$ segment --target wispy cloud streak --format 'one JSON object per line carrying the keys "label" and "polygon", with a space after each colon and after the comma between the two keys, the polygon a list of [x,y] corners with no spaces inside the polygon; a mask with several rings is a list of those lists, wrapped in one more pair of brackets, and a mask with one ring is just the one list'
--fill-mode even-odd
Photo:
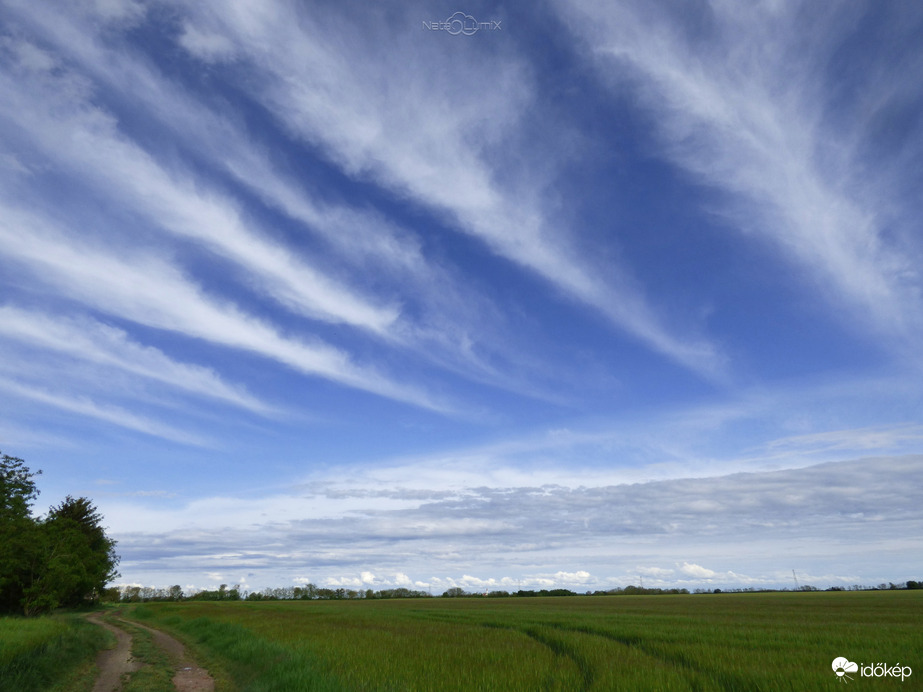
{"label": "wispy cloud streak", "polygon": [[188,175],[168,171],[143,150],[120,134],[112,115],[75,96],[83,89],[83,80],[76,76],[60,76],[61,66],[30,44],[12,43],[11,50],[18,58],[18,79],[0,78],[0,114],[16,125],[59,168],[82,174],[83,179],[95,182],[98,189],[164,229],[204,245],[207,249],[249,270],[257,286],[295,310],[315,318],[347,323],[382,333],[396,317],[395,309],[373,305],[279,245],[269,240],[265,231],[253,231],[258,222],[245,220],[235,204],[200,181],[193,182]]}
{"label": "wispy cloud streak", "polygon": [[[894,202],[862,158],[864,132],[843,128],[844,117],[834,109],[866,110],[866,102],[837,103],[828,63],[847,38],[861,11],[796,2],[761,3],[745,6],[713,1],[695,26],[678,7],[640,2],[609,4],[587,3],[559,5],[559,14],[587,43],[604,81],[617,90],[631,90],[648,109],[664,147],[663,153],[699,181],[731,195],[723,211],[736,227],[765,239],[806,269],[810,281],[839,306],[849,306],[850,321],[905,340],[923,329],[919,248],[894,240]],[[884,170],[888,181],[895,171]]]}
{"label": "wispy cloud streak", "polygon": [[423,393],[354,364],[347,354],[318,340],[310,343],[284,337],[268,323],[244,312],[229,302],[220,303],[207,296],[175,267],[155,257],[138,253],[131,257],[119,257],[86,244],[78,246],[67,241],[64,233],[56,230],[50,222],[7,206],[0,211],[0,245],[9,256],[17,258],[36,273],[36,278],[95,308],[128,320],[234,348],[250,351],[275,360],[305,374],[323,377],[347,386],[432,409],[446,410]]}
{"label": "wispy cloud streak", "polygon": [[[351,28],[350,18],[339,15],[310,16],[280,2],[244,9],[236,5],[190,11],[186,33],[227,38],[235,48],[219,54],[188,39],[182,44],[204,60],[248,60],[264,77],[250,82],[256,99],[267,104],[291,132],[326,151],[347,173],[360,178],[368,177],[447,216],[456,228],[483,241],[492,251],[541,276],[560,291],[604,314],[608,319],[660,353],[700,373],[715,375],[723,369],[723,358],[714,344],[693,335],[676,333],[648,303],[627,266],[607,267],[605,273],[583,255],[567,230],[560,228],[546,210],[547,183],[525,168],[507,169],[492,149],[502,150],[503,138],[515,138],[516,127],[525,116],[534,98],[528,68],[513,54],[500,52],[489,61],[477,53],[466,53],[466,61],[452,61],[417,36],[413,50],[394,50],[392,33],[402,29],[368,21]],[[498,183],[499,178],[519,180],[515,185]]]}
{"label": "wispy cloud streak", "polygon": [[0,334],[38,348],[64,353],[86,361],[121,370],[183,390],[266,415],[274,410],[243,389],[226,383],[210,368],[175,361],[158,349],[136,343],[122,330],[88,318],[78,319],[39,314],[8,306],[0,306]]}
{"label": "wispy cloud streak", "polygon": [[[119,99],[153,119],[200,162],[227,175],[272,208],[296,221],[298,231],[323,241],[329,259],[336,258],[337,276],[356,275],[375,280],[375,288],[354,296],[338,293],[324,276],[319,277],[320,287],[332,290],[304,298],[310,276],[302,276],[290,260],[261,264],[268,271],[257,274],[265,286],[276,287],[276,296],[283,299],[293,294],[292,285],[303,289],[295,299],[314,304],[324,299],[327,318],[367,328],[390,345],[402,347],[466,377],[514,389],[524,389],[510,374],[511,353],[506,349],[497,307],[471,283],[464,281],[438,258],[425,254],[419,236],[366,205],[350,206],[325,197],[311,182],[294,178],[254,131],[155,69],[144,57],[111,40],[113,35],[105,19],[68,8],[69,15],[43,6],[11,2],[17,17],[59,53],[61,61],[93,79],[101,88],[119,93]],[[112,125],[104,136],[115,137],[129,164],[136,159],[139,172],[154,167],[155,180],[168,176],[175,190],[166,189],[172,200],[188,201],[191,185],[197,198],[183,205],[214,221],[225,216],[231,224],[243,222],[234,206],[202,192],[202,185],[186,173],[158,168],[150,153],[131,146]],[[242,252],[224,249],[253,270],[259,270],[245,245],[237,243]],[[190,50],[195,50],[197,35],[189,24],[178,40]],[[187,232],[198,217],[191,213],[180,219],[180,233]],[[143,193],[141,213],[160,215]],[[204,57],[209,60],[232,57],[206,47]],[[37,71],[53,63],[53,59],[41,51]],[[20,42],[19,49],[35,51],[33,46]],[[362,296],[374,293],[381,297],[370,301]],[[250,231],[258,230],[250,220],[246,222]],[[217,240],[228,242],[220,231]],[[501,368],[491,361],[505,362]]]}
{"label": "wispy cloud streak", "polygon": [[41,404],[68,412],[95,419],[123,428],[186,445],[209,446],[214,443],[199,436],[137,414],[120,407],[101,404],[86,396],[74,396],[53,392],[37,387],[21,383],[15,380],[0,377],[0,389],[10,395],[31,400]]}

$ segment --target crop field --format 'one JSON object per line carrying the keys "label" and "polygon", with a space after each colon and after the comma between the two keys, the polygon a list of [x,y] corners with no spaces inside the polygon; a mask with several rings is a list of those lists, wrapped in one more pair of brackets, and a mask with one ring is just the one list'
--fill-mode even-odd
{"label": "crop field", "polygon": [[448,598],[391,600],[155,603],[126,608],[123,614],[177,634],[222,667],[241,690],[525,690],[825,690],[848,680],[836,677],[830,663],[840,655],[858,663],[909,666],[916,674],[904,679],[851,676],[858,689],[923,689],[923,591],[889,591],[548,598]]}

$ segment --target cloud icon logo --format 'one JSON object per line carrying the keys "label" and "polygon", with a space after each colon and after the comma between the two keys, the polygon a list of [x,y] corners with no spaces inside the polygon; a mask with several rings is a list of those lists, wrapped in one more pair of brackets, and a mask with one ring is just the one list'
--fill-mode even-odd
{"label": "cloud icon logo", "polygon": [[854,662],[850,661],[844,657],[836,657],[832,663],[832,668],[839,679],[848,678],[846,679],[851,679],[846,673],[854,673],[858,672],[858,665]]}
{"label": "cloud icon logo", "polygon": [[460,12],[455,12],[447,21],[449,34],[456,35],[463,34],[469,36],[477,32],[478,28],[478,23],[473,16]]}

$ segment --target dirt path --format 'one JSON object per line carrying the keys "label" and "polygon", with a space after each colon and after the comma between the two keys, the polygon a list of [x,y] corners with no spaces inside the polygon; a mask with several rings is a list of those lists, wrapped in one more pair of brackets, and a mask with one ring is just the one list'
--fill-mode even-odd
{"label": "dirt path", "polygon": [[[154,644],[165,651],[175,666],[176,672],[172,680],[176,692],[214,692],[214,680],[205,669],[198,666],[186,653],[183,644],[168,634],[135,622],[119,620],[152,633]],[[133,660],[131,656],[131,635],[124,630],[101,620],[96,613],[88,616],[88,620],[107,629],[117,637],[118,642],[115,649],[101,652],[97,660],[100,673],[92,692],[118,692],[121,688],[121,681],[124,674],[137,671],[142,664]]]}
{"label": "dirt path", "polygon": [[106,629],[115,635],[117,640],[116,648],[102,651],[97,655],[97,663],[100,673],[93,688],[93,692],[113,692],[121,689],[121,679],[124,674],[129,674],[139,669],[142,665],[131,657],[131,646],[132,638],[127,632],[100,619],[98,614],[91,614],[86,617],[91,622]]}
{"label": "dirt path", "polygon": [[184,645],[176,639],[162,631],[134,622],[129,623],[151,633],[155,644],[168,654],[176,667],[176,673],[173,678],[174,687],[179,692],[214,692],[214,681],[205,668],[200,667],[186,654]]}

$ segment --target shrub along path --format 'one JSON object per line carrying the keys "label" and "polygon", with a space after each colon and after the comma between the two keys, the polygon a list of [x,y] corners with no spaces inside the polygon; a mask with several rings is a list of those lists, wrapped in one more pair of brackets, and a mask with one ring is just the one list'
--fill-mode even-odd
{"label": "shrub along path", "polygon": [[[97,660],[100,672],[92,692],[117,692],[121,690],[124,676],[137,672],[144,664],[132,656],[132,634],[109,621],[102,620],[98,614],[87,615],[88,620],[112,632],[117,638],[116,648],[101,652]],[[174,688],[179,692],[212,692],[215,687],[213,679],[205,669],[200,667],[188,656],[182,643],[164,632],[137,623],[118,620],[123,623],[140,628],[150,633],[153,643],[167,655],[175,671],[172,680]]]}

